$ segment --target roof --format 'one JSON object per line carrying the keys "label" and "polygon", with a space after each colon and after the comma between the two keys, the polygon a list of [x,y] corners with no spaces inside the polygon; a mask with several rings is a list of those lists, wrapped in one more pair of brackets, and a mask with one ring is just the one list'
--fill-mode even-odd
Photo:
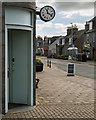
{"label": "roof", "polygon": [[[70,35],[62,36],[57,37],[57,39],[55,38],[56,39],[50,46],[54,44],[55,42],[56,44],[56,41],[60,40],[65,39],[66,43],[70,42],[69,41],[69,38],[73,36],[71,33]],[[78,39],[83,33],[84,35],[85,30],[80,30],[74,33],[74,38]],[[53,37],[52,36],[52,38],[53,38]]]}
{"label": "roof", "polygon": [[95,17],[88,21],[89,22],[91,22],[95,20],[96,19],[96,15]]}
{"label": "roof", "polygon": [[53,41],[59,38],[60,37],[62,36],[54,36],[49,38],[52,42]]}
{"label": "roof", "polygon": [[76,32],[72,35],[73,34],[67,35],[64,37],[66,41],[66,43],[69,42],[69,38],[74,37],[74,40],[78,39],[83,33],[84,35],[85,30],[80,30]]}
{"label": "roof", "polygon": [[54,36],[52,37],[47,37],[49,41],[50,39],[51,43],[51,44],[59,38],[62,36]]}
{"label": "roof", "polygon": [[54,45],[56,45],[58,40],[62,39],[64,36],[62,36],[60,37],[53,42],[53,43],[49,45],[49,49]]}
{"label": "roof", "polygon": [[[81,30],[77,31],[73,36],[77,38],[78,38],[86,31],[84,30]],[[72,34],[71,35],[72,37]]]}

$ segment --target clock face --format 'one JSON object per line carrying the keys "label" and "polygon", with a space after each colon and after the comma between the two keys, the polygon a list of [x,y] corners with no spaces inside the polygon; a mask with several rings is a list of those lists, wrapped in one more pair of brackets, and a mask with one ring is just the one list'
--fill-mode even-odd
{"label": "clock face", "polygon": [[52,20],[55,16],[55,10],[50,6],[43,6],[45,7],[41,8],[40,13],[40,18],[44,21],[46,22]]}

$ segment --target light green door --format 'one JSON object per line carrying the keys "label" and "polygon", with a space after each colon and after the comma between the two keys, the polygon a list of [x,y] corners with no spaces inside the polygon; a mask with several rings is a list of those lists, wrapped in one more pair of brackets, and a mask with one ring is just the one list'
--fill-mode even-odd
{"label": "light green door", "polygon": [[9,62],[10,80],[8,81],[10,81],[9,85],[10,83],[9,92],[10,90],[9,95],[10,93],[9,98],[9,102],[13,103],[28,104],[28,85],[30,81],[31,70],[30,67],[31,60],[30,59],[30,51],[31,53],[30,49],[31,47],[30,43],[31,39],[30,37],[31,33],[29,31],[17,30],[10,30],[9,33]]}

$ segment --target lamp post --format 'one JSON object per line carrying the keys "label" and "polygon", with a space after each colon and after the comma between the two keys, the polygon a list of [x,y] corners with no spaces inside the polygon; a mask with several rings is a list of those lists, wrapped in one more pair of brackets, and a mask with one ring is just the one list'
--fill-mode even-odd
{"label": "lamp post", "polygon": [[73,23],[71,23],[72,25],[72,46],[73,44]]}
{"label": "lamp post", "polygon": [[[71,41],[72,43],[72,48],[73,46],[73,23],[71,23],[72,27],[72,37]],[[72,50],[72,60],[73,58],[73,48]]]}

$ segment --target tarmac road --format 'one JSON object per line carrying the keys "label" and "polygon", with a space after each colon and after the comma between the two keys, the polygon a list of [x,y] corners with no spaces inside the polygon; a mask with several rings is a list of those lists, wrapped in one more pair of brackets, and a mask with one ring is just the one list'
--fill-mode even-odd
{"label": "tarmac road", "polygon": [[[82,76],[88,78],[94,79],[94,63],[93,65],[86,63],[88,62],[82,62],[84,63],[80,62],[76,61],[76,63],[74,60],[75,64],[75,74],[79,76]],[[52,64],[53,64],[60,69],[66,71],[67,73],[67,64],[71,62],[68,60],[52,59],[48,59],[51,60]],[[43,59],[42,57],[43,61],[47,62],[47,58],[43,57]]]}

